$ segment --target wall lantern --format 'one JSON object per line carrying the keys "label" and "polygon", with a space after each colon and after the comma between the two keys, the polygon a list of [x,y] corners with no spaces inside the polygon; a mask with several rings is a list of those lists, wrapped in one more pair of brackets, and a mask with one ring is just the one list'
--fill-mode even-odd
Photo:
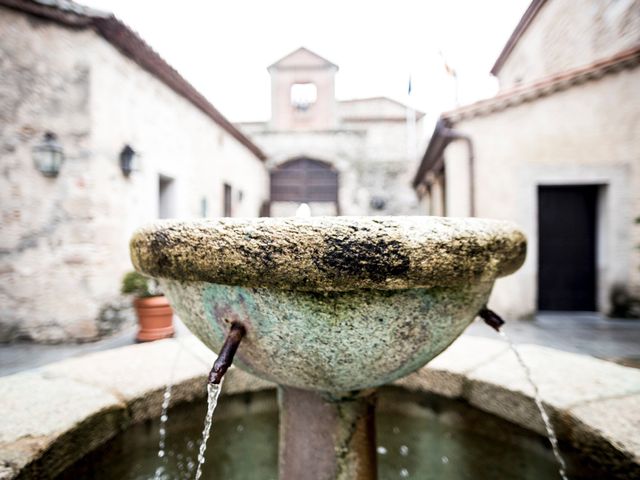
{"label": "wall lantern", "polygon": [[122,172],[125,177],[129,177],[132,171],[134,171],[136,166],[135,163],[137,155],[135,151],[128,145],[125,145],[121,151],[119,155],[120,167]]}
{"label": "wall lantern", "polygon": [[45,177],[56,177],[60,170],[61,165],[64,160],[64,154],[62,146],[58,143],[56,135],[50,132],[46,132],[42,141],[32,148],[32,155],[35,166]]}

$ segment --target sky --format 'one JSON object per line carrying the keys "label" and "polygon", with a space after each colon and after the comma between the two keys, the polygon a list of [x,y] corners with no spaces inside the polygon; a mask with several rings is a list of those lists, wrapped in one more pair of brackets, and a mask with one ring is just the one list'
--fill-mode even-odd
{"label": "sky", "polygon": [[[82,4],[112,12],[132,28],[232,121],[267,120],[270,114],[270,86],[267,66],[301,46],[306,47],[340,66],[336,79],[336,96],[340,99],[387,96],[411,105],[433,120],[443,111],[495,94],[498,83],[488,72],[531,0],[528,0],[260,0],[78,0]],[[445,62],[457,72],[458,84],[445,70]],[[407,94],[410,77],[412,85],[411,97]]]}

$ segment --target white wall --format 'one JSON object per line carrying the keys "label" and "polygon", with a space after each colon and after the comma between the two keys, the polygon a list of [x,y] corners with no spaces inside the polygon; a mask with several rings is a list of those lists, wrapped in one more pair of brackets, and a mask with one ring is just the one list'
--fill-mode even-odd
{"label": "white wall", "polygon": [[635,47],[640,44],[640,3],[636,0],[548,0],[535,17],[514,48],[498,74],[501,88],[508,88],[518,83],[528,83],[543,76],[560,73],[572,68],[581,67],[606,58],[628,48]]}
{"label": "white wall", "polygon": [[[335,96],[335,76],[337,68],[314,54],[304,49],[300,49],[268,68],[271,76],[271,99],[272,111],[270,124],[273,129],[280,130],[323,130],[335,128],[337,124],[337,116]],[[316,86],[317,98],[316,102],[305,111],[299,111],[291,105],[291,86],[300,83],[310,83]]]}
{"label": "white wall", "polygon": [[[537,223],[537,185],[582,184],[603,185],[599,208],[600,212],[598,274],[598,303],[601,311],[607,311],[610,288],[618,282],[627,285],[640,294],[640,227],[632,222],[640,213],[640,99],[637,88],[640,83],[640,68],[609,75],[553,95],[488,115],[458,122],[454,128],[472,136],[476,150],[476,216],[513,220],[523,228],[529,240],[527,260],[521,270],[512,276],[498,281],[491,302],[497,309],[511,316],[524,316],[535,311],[538,256]],[[448,213],[452,215],[468,216],[468,187],[467,150],[461,142],[454,142],[445,150]]]}

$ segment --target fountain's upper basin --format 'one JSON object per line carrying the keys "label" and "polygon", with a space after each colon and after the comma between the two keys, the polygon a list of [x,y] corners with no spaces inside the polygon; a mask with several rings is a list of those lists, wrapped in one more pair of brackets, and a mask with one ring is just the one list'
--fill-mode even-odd
{"label": "fountain's upper basin", "polygon": [[202,221],[164,221],[137,231],[131,242],[131,257],[137,270],[159,279],[169,299],[185,324],[212,349],[218,352],[231,322],[240,321],[248,331],[237,354],[238,365],[260,376],[284,385],[334,392],[357,390],[387,383],[416,370],[442,351],[464,330],[487,301],[495,278],[514,272],[524,261],[526,243],[524,235],[511,223],[491,220],[426,217],[316,217],[308,218],[225,219]]}

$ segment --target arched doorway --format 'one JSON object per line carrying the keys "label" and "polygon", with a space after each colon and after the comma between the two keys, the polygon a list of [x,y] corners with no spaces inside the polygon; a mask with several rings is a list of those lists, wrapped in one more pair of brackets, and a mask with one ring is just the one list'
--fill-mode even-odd
{"label": "arched doorway", "polygon": [[305,157],[298,157],[281,164],[271,171],[270,177],[271,185],[270,189],[271,207],[271,212],[273,216],[292,215],[299,204],[306,203],[310,205],[314,214],[339,214],[338,189],[338,172],[333,166],[325,162]]}

